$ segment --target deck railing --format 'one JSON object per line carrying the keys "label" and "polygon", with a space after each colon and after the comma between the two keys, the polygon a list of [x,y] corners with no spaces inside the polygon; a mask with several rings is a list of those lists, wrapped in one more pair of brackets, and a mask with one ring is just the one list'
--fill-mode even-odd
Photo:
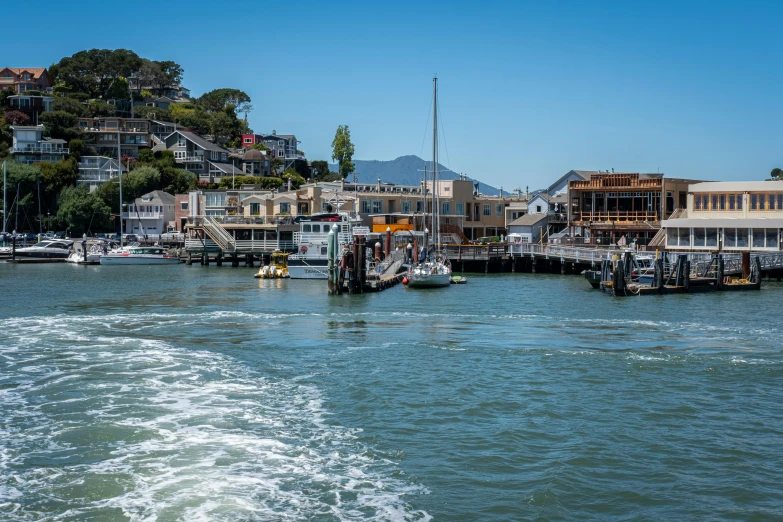
{"label": "deck railing", "polygon": [[602,222],[606,223],[621,222],[657,222],[659,217],[657,212],[637,211],[602,211],[598,212],[574,212],[573,221],[578,222],[589,222],[598,223]]}

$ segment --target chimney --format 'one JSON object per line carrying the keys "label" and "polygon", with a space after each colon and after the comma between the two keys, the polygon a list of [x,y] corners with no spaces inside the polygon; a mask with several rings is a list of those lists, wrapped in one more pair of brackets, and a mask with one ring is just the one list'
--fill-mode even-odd
{"label": "chimney", "polygon": [[290,176],[288,179],[287,190],[290,191],[292,190],[292,184]]}
{"label": "chimney", "polygon": [[381,187],[381,179],[379,176],[377,179],[377,192],[380,193]]}
{"label": "chimney", "polygon": [[276,135],[276,130],[272,130],[272,135]]}
{"label": "chimney", "polygon": [[340,190],[343,191],[345,190],[345,181],[343,177],[340,182]]}
{"label": "chimney", "polygon": [[503,196],[503,190],[502,185],[500,188],[500,192],[499,196],[502,200]]}

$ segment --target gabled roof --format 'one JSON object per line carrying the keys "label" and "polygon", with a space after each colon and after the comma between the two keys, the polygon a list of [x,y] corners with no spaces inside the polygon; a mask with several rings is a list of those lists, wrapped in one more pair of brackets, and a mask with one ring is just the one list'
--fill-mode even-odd
{"label": "gabled roof", "polygon": [[173,133],[177,133],[181,135],[201,148],[205,150],[215,151],[220,152],[228,152],[228,151],[192,132],[182,130],[178,130]]}
{"label": "gabled roof", "polygon": [[233,165],[224,163],[218,163],[209,161],[209,163],[222,172],[226,174],[246,175],[246,173],[234,167]]}
{"label": "gabled roof", "polygon": [[143,195],[136,200],[142,200],[146,202],[155,200],[159,201],[164,205],[173,205],[176,199],[175,196],[160,190],[156,190],[149,193]]}
{"label": "gabled roof", "polygon": [[539,197],[543,199],[548,202],[551,202],[555,197],[545,192],[541,192],[537,194],[536,194],[530,198],[529,202],[531,202],[535,200],[535,199]]}
{"label": "gabled roof", "polygon": [[7,67],[0,70],[0,72],[5,71],[3,70],[8,70],[12,72],[16,75],[20,75],[26,72],[32,74],[34,79],[39,79],[44,73],[48,74],[46,68],[11,68]]}
{"label": "gabled roof", "polygon": [[266,155],[263,152],[256,149],[248,149],[242,157],[242,161],[260,161],[268,159]]}
{"label": "gabled roof", "polygon": [[527,214],[518,218],[507,225],[510,226],[532,226],[547,218],[549,216],[545,213],[540,214]]}

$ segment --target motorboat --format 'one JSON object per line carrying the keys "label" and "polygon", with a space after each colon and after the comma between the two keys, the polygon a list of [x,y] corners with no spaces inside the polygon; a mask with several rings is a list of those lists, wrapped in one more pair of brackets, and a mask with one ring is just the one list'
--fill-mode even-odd
{"label": "motorboat", "polygon": [[288,260],[289,254],[279,251],[274,251],[270,257],[270,263],[259,268],[259,272],[253,277],[258,278],[289,278],[290,276],[288,270]]}
{"label": "motorboat", "polygon": [[170,265],[179,264],[180,260],[177,256],[173,256],[167,253],[165,249],[160,247],[138,246],[132,246],[117,251],[113,251],[100,257],[100,265]]}
{"label": "motorboat", "polygon": [[104,240],[88,240],[86,256],[82,249],[74,250],[65,261],[69,263],[80,264],[99,264],[100,260],[105,250],[108,253],[108,243]]}
{"label": "motorboat", "polygon": [[15,258],[36,259],[52,259],[66,260],[70,254],[70,250],[73,243],[73,240],[45,240],[31,246],[22,248],[17,248],[14,253]]}

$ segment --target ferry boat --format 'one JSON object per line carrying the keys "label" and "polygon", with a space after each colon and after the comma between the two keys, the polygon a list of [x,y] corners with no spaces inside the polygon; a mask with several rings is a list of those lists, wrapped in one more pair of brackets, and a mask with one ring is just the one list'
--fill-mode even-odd
{"label": "ferry boat", "polygon": [[169,265],[179,264],[180,261],[178,257],[167,254],[166,250],[160,247],[134,246],[118,251],[109,253],[100,258],[100,265],[159,265],[164,264]]}
{"label": "ferry boat", "polygon": [[297,252],[288,256],[288,273],[291,279],[328,279],[328,264],[327,251],[328,235],[334,225],[338,225],[338,263],[346,244],[351,242],[353,227],[360,221],[345,212],[314,215],[300,221],[300,230],[294,233],[294,242],[297,248]]}

